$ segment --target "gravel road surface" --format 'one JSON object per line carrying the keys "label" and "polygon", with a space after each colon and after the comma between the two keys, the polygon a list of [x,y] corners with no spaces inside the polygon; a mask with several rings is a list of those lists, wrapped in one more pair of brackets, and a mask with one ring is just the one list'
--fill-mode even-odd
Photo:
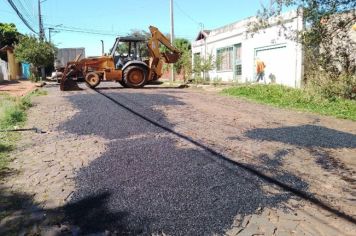
{"label": "gravel road surface", "polygon": [[[272,195],[264,193],[260,186],[271,185],[244,170],[227,162],[222,161],[203,150],[153,125],[111,102],[100,94],[92,93],[70,97],[70,100],[80,112],[62,126],[63,130],[81,135],[98,135],[110,140],[108,151],[79,172],[76,183],[79,188],[74,194],[73,203],[83,201],[79,206],[70,208],[69,213],[71,219],[81,219],[73,222],[88,232],[99,232],[106,230],[130,234],[144,234],[163,233],[169,235],[205,235],[221,234],[228,230],[234,222],[234,217],[239,214],[243,216],[251,214],[264,207],[278,207],[279,203],[286,201],[292,196],[288,193],[278,192]],[[152,105],[162,105],[175,106],[177,110],[183,104],[171,96],[157,93],[154,100],[148,97],[142,98]],[[165,125],[170,125],[168,120],[164,120],[162,115],[141,104],[138,99],[135,108],[143,115],[153,118]],[[103,199],[99,205],[90,199],[99,197]],[[295,176],[289,175],[295,181],[301,183]]]}
{"label": "gravel road surface", "polygon": [[[149,86],[142,89],[124,89],[114,83],[102,83],[96,92],[81,85],[84,90],[69,92],[60,92],[57,85],[47,85],[48,96],[35,98],[35,105],[30,111],[27,126],[39,128],[47,132],[42,134],[25,133],[12,157],[13,161],[0,182],[0,226],[0,234],[65,235],[222,235],[352,235],[356,230],[356,184],[356,127],[355,122],[265,106],[243,100],[226,97],[204,90],[168,88]],[[291,189],[304,195],[290,193]]]}

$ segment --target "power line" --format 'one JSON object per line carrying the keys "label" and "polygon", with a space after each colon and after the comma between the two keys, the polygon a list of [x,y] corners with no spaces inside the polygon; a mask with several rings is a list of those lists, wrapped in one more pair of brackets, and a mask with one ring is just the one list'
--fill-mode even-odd
{"label": "power line", "polygon": [[113,33],[108,32],[98,31],[87,29],[75,27],[64,26],[52,25],[46,25],[60,31],[74,32],[78,33],[91,34],[107,36],[116,36],[120,34],[115,33],[111,32]]}
{"label": "power line", "polygon": [[[78,33],[89,34],[99,35],[108,36],[117,36],[124,35],[126,34],[121,32],[106,31],[102,29],[91,29],[78,27],[72,26],[68,26],[60,24],[45,24],[46,28],[52,28],[56,30],[68,32]],[[180,34],[175,36],[182,38],[187,38],[191,39],[195,38],[190,35],[184,35]]]}
{"label": "power line", "polygon": [[[117,33],[111,32],[113,33],[96,30],[93,30],[82,28],[66,26],[61,26],[50,24],[46,24],[46,28],[50,27],[56,30],[61,31],[77,33],[89,34],[107,36],[116,36],[125,35],[122,33]],[[192,39],[195,38],[190,35],[176,35],[177,37],[182,38],[187,38]]]}
{"label": "power line", "polygon": [[34,6],[32,1],[30,0],[26,0],[28,1],[24,0],[24,4],[26,5],[27,9],[29,9],[29,10],[31,14],[31,16],[34,16]]}
{"label": "power line", "polygon": [[34,23],[33,19],[33,15],[26,9],[30,9],[29,7],[25,7],[21,0],[17,0],[14,2],[18,4],[14,4],[18,6],[18,8],[23,14],[27,19],[28,20],[32,23]]}
{"label": "power line", "polygon": [[117,34],[111,33],[107,33],[93,32],[89,31],[77,30],[73,29],[59,28],[55,28],[58,30],[62,31],[75,32],[79,33],[92,34],[96,35],[109,36],[117,36]]}
{"label": "power line", "polygon": [[14,4],[15,5],[16,5],[19,11],[28,22],[32,24],[30,25],[37,25],[35,24],[34,23],[32,14],[29,13],[26,7],[25,8],[21,0],[12,0]]}
{"label": "power line", "polygon": [[7,0],[16,13],[22,21],[28,28],[29,29],[34,33],[37,34],[37,33],[32,27],[29,23],[24,17],[18,9],[17,7],[12,0]]}
{"label": "power line", "polygon": [[177,1],[174,1],[175,4],[180,12],[182,13],[193,22],[199,25],[201,25],[201,22],[199,22],[192,17],[181,8]]}

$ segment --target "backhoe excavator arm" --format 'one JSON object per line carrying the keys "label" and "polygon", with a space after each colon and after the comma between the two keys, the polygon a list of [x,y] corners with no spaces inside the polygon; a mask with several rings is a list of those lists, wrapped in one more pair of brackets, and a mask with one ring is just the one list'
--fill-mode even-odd
{"label": "backhoe excavator arm", "polygon": [[[148,81],[149,80],[153,79],[154,76],[157,76],[157,78],[161,77],[162,73],[163,63],[173,63],[177,62],[181,55],[179,50],[173,45],[171,43],[167,37],[162,34],[156,27],[152,26],[149,27],[151,33],[151,37],[148,42],[148,49],[150,53],[150,60],[149,64],[150,72],[151,70]],[[169,52],[160,52],[160,44],[164,45],[166,47],[171,51]]]}

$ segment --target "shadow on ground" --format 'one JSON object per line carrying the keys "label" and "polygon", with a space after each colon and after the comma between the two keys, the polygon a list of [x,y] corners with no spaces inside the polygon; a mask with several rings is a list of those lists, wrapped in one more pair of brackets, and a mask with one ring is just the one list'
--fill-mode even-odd
{"label": "shadow on ground", "polygon": [[88,196],[80,200],[62,207],[53,209],[43,209],[39,204],[34,202],[31,196],[27,194],[14,192],[8,189],[0,188],[0,235],[77,235],[83,233],[82,228],[89,232],[97,232],[115,223],[115,232],[120,235],[131,233],[135,234],[141,232],[134,229],[129,229],[125,224],[128,213],[124,212],[113,212],[106,208],[106,204],[110,197],[110,193],[104,193]]}
{"label": "shadow on ground", "polygon": [[325,148],[356,148],[356,135],[327,128],[321,126],[311,125],[303,125],[301,126],[297,126],[276,128],[272,128],[254,129],[250,131],[246,132],[246,136],[252,139],[260,140],[265,141],[273,141],[280,142],[297,146],[312,148],[316,148],[320,147]]}
{"label": "shadow on ground", "polygon": [[[125,216],[121,220],[105,222],[94,218],[85,219],[86,212],[80,208],[70,209],[75,213],[75,217],[69,217],[73,224],[79,225],[83,233],[91,233],[108,231],[113,232],[124,225],[129,230],[128,234],[138,234],[149,235],[153,233],[164,233],[170,235],[199,235],[222,234],[233,225],[235,216],[252,214],[264,207],[279,207],[292,196],[288,193],[282,192],[273,194],[265,193],[263,189],[268,183],[228,161],[220,160],[203,150],[195,147],[169,133],[138,117],[99,94],[78,94],[67,97],[79,112],[71,119],[60,127],[67,132],[79,135],[98,135],[110,141],[107,151],[89,165],[81,169],[76,179],[77,191],[73,194],[72,205],[82,201],[88,197],[101,193],[110,193],[104,207],[110,212],[125,212]],[[121,90],[117,93],[113,92],[109,94],[113,99],[167,127],[173,127],[162,113],[155,110],[155,106],[160,105],[178,109],[183,103],[173,96],[162,93],[152,94],[141,93],[139,89],[133,93]],[[289,173],[282,173],[300,184],[301,180]],[[92,208],[91,204],[87,204],[86,208]],[[86,226],[91,226],[95,225],[95,229]],[[301,186],[306,187],[305,182]]]}
{"label": "shadow on ground", "polygon": [[[331,129],[325,127],[313,125],[301,125],[303,126],[298,126],[275,128],[254,129],[246,132],[246,136],[252,139],[264,141],[274,141],[296,146],[297,147],[305,148],[315,159],[315,163],[325,170],[341,176],[345,180],[349,182],[353,182],[352,178],[347,178],[347,176],[353,176],[353,170],[349,168],[339,160],[332,156],[327,149],[352,148],[356,148],[356,135]],[[259,157],[264,162],[264,157],[263,155]]]}

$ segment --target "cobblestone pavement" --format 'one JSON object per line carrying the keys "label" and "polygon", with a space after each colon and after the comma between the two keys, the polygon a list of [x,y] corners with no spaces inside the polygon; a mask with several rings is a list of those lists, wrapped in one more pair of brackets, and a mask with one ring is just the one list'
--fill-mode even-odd
{"label": "cobblestone pavement", "polygon": [[[267,173],[293,173],[302,178],[307,185],[302,186],[309,192],[320,193],[320,198],[336,208],[350,215],[355,216],[354,184],[355,164],[355,123],[336,119],[277,109],[228,98],[222,98],[213,94],[188,90],[160,89],[128,90],[104,90],[101,90],[139,112],[143,112],[148,116],[211,147]],[[88,90],[66,93],[59,92],[57,87],[48,86],[49,95],[35,98],[35,106],[30,109],[28,127],[36,126],[47,133],[25,133],[14,154],[9,173],[2,177],[0,192],[2,199],[8,199],[10,203],[2,201],[7,211],[6,215],[0,215],[0,234],[18,233],[23,234],[31,232],[46,235],[79,234],[85,230],[72,222],[66,221],[67,207],[73,208],[77,206],[72,201],[78,190],[86,188],[81,180],[85,173],[98,167],[105,157],[111,153],[114,146],[133,141],[149,143],[148,139],[154,137],[158,140],[174,139],[171,135],[155,132],[142,134],[133,132],[118,139],[111,136],[110,129],[98,127],[98,130],[105,130],[105,136],[98,132],[76,132],[63,129],[63,124],[80,117],[90,126],[91,118],[83,119],[79,105],[72,101],[73,96],[94,96],[94,92]],[[230,224],[224,231],[226,235],[354,235],[356,229],[355,225],[298,197],[291,197],[275,205],[266,205],[258,203],[254,211],[248,214],[237,211]],[[317,145],[311,146],[312,138],[304,137],[310,129],[318,131],[314,126],[322,127],[319,132],[336,134],[336,140],[327,140],[328,136],[314,137]],[[272,185],[260,183],[264,198],[283,195],[284,191]],[[175,140],[174,145],[180,153],[195,147],[190,142]],[[298,132],[294,137],[285,136],[281,138],[274,133],[276,128],[278,132]],[[101,235],[122,234],[110,228],[101,230]],[[175,101],[174,103],[160,102],[163,93]],[[89,183],[91,191],[99,191],[100,187],[95,183]],[[246,177],[246,189],[252,188],[247,183],[256,181],[254,177]],[[152,235],[169,235],[170,233],[162,230]],[[302,134],[292,128],[304,126]],[[108,175],[108,180],[101,180],[98,182],[110,185],[107,181],[112,181]],[[105,196],[94,201],[100,202]],[[300,183],[293,180],[287,183]],[[299,164],[296,156],[301,158]],[[145,231],[140,232],[136,234],[145,234]]]}
{"label": "cobblestone pavement", "polygon": [[[27,196],[20,197],[17,201],[23,201],[20,207],[9,216],[1,220],[0,227],[0,235],[2,230],[5,232],[12,227],[15,227],[14,231],[19,233],[18,224],[28,225],[18,218],[32,218],[44,220],[42,216],[47,214],[42,209],[58,209],[67,203],[70,199],[75,189],[75,180],[76,172],[81,168],[88,165],[91,161],[100,156],[105,150],[105,140],[91,135],[81,136],[65,133],[58,128],[60,124],[74,116],[78,111],[70,104],[66,98],[66,94],[59,93],[49,89],[49,95],[34,98],[34,107],[30,109],[27,122],[26,127],[36,127],[41,129],[45,133],[23,133],[21,140],[17,145],[17,149],[12,155],[13,160],[9,167],[11,175],[1,179],[1,192],[10,202],[12,198],[16,199],[16,193],[23,193]],[[9,203],[3,202],[4,206]]]}

